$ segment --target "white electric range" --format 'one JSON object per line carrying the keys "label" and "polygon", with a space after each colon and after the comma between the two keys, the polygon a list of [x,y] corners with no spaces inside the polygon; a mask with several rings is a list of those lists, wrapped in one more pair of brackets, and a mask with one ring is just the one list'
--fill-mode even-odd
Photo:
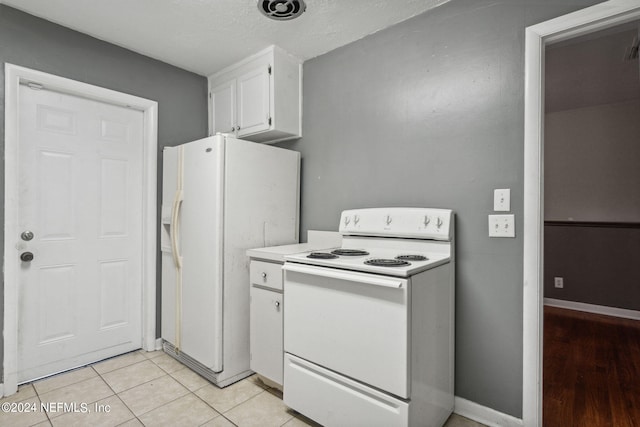
{"label": "white electric range", "polygon": [[342,211],[339,230],[343,237],[341,248],[285,256],[284,351],[284,402],[293,409],[326,426],[442,426],[453,410],[454,350],[454,217],[452,210],[415,208],[377,208]]}

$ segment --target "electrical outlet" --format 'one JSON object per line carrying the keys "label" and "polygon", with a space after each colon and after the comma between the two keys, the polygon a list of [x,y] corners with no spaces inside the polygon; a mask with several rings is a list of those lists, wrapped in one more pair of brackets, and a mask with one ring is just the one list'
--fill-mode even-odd
{"label": "electrical outlet", "polygon": [[511,238],[515,237],[515,217],[512,213],[508,215],[488,215],[489,237]]}
{"label": "electrical outlet", "polygon": [[555,288],[563,288],[564,286],[563,281],[563,277],[554,277],[554,284]]}

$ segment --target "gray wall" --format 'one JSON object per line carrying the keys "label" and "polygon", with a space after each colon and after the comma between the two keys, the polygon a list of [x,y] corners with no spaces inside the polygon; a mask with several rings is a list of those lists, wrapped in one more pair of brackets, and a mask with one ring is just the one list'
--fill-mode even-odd
{"label": "gray wall", "polygon": [[[172,145],[207,136],[207,83],[205,78],[57,25],[0,4],[0,133],[4,147],[4,62],[34,69],[153,100],[158,101],[158,141],[160,149],[167,145]],[[4,200],[4,160],[0,166],[0,200]],[[3,343],[0,339],[0,366],[2,366]],[[4,223],[4,208],[0,213],[2,223]],[[0,248],[0,257],[4,257],[2,244]],[[3,316],[0,312],[0,329],[2,325]],[[161,156],[157,170],[161,171]],[[0,311],[4,304],[0,300]],[[160,331],[159,320],[156,329]],[[4,239],[3,228],[0,235]],[[158,321],[160,312],[158,304]]]}
{"label": "gray wall", "polygon": [[[545,226],[544,243],[545,247],[544,290],[544,297],[633,310],[640,310],[640,264],[637,259],[640,252],[640,225],[636,224],[635,228],[624,228],[605,226],[571,226],[561,225]],[[554,277],[564,277],[564,288],[554,288]]]}
{"label": "gray wall", "polygon": [[[453,208],[457,214],[456,395],[520,418],[522,413],[522,268],[524,61],[524,27],[599,2],[590,0],[535,1],[513,0],[453,0],[432,11],[304,63],[304,104],[303,139],[282,145],[299,150],[303,154],[301,236],[308,229],[336,230],[341,209],[382,206],[416,206]],[[492,212],[494,188],[510,188],[517,229],[516,239],[488,239],[487,215]]]}
{"label": "gray wall", "polygon": [[640,155],[640,99],[548,113],[545,116],[544,174],[544,205],[546,221],[587,221],[640,223]]}

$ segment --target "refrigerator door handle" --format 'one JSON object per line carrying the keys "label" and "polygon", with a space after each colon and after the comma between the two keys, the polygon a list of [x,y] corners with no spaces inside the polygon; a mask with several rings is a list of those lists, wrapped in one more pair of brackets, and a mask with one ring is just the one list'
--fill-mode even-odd
{"label": "refrigerator door handle", "polygon": [[171,225],[170,231],[171,243],[172,256],[175,264],[177,268],[182,268],[182,257],[179,252],[179,247],[178,243],[179,235],[179,221],[180,211],[183,199],[182,195],[182,191],[180,188],[176,193],[172,208]]}

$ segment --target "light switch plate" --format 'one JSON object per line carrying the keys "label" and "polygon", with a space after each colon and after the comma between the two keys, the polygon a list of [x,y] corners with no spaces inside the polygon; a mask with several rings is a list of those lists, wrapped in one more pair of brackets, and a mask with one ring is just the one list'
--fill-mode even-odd
{"label": "light switch plate", "polygon": [[488,215],[489,237],[511,238],[515,238],[515,217],[512,213],[507,215]]}
{"label": "light switch plate", "polygon": [[510,211],[510,189],[494,189],[494,211],[506,211],[506,212]]}

